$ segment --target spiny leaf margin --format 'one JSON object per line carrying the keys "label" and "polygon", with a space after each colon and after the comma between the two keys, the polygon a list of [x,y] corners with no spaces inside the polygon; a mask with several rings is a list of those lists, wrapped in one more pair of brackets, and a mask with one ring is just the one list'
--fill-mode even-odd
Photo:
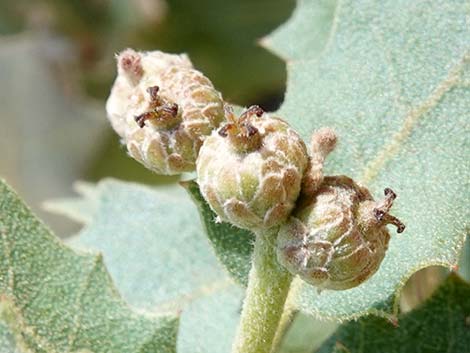
{"label": "spiny leaf margin", "polygon": [[0,179],[0,252],[2,256],[0,262],[0,291],[3,317],[14,333],[17,345],[24,347],[33,352],[74,352],[78,351],[107,352],[154,352],[169,353],[176,352],[176,341],[178,318],[173,314],[151,317],[133,312],[118,294],[103,264],[102,255],[80,254],[63,245],[32,213],[16,194],[4,181]]}
{"label": "spiny leaf margin", "polygon": [[95,185],[88,185],[84,191],[81,183],[77,190],[80,196],[69,199],[56,200],[48,203],[51,210],[86,222],[85,227],[68,243],[75,247],[95,250],[103,253],[107,268],[122,296],[132,307],[145,312],[158,313],[173,310],[181,313],[177,341],[177,353],[214,352],[229,351],[236,328],[243,296],[243,289],[233,281],[223,269],[210,246],[199,221],[197,210],[186,191],[177,184],[153,187],[114,179],[104,179]]}

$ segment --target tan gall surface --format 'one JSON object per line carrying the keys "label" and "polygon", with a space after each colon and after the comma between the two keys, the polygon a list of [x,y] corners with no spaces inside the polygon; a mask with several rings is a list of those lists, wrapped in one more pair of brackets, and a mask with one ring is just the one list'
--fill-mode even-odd
{"label": "tan gall surface", "polygon": [[[223,100],[220,93],[216,91],[209,79],[193,68],[186,55],[173,55],[157,51],[149,52],[136,52],[128,48],[117,56],[118,74],[107,102],[106,109],[113,127],[126,145],[131,156],[158,174],[177,174],[194,170],[198,152],[204,138],[224,120]],[[168,106],[175,107],[174,123],[162,124],[162,118],[168,119],[169,115],[163,116],[160,109]],[[158,105],[149,90],[158,86]],[[140,127],[136,119],[146,114],[148,115]]]}
{"label": "tan gall surface", "polygon": [[202,193],[209,204],[222,221],[227,221],[241,228],[252,230],[269,228],[281,224],[288,217],[294,206],[300,191],[302,177],[308,164],[308,158],[305,145],[299,136],[282,120],[265,113],[261,116],[251,115],[243,122],[259,135],[253,137],[259,139],[259,147],[249,151],[242,151],[234,145],[234,140],[215,132],[206,139],[201,149],[197,163],[198,181]]}
{"label": "tan gall surface", "polygon": [[309,196],[304,199],[300,199],[300,205],[286,224],[282,226],[278,238],[278,259],[291,273],[299,275],[303,280],[322,289],[344,290],[357,286],[374,274],[378,269],[385,255],[390,237],[385,222],[382,223],[376,219],[373,210],[381,204],[375,202],[367,189],[358,185],[350,178],[343,176],[336,177],[325,177],[324,182],[313,197]]}

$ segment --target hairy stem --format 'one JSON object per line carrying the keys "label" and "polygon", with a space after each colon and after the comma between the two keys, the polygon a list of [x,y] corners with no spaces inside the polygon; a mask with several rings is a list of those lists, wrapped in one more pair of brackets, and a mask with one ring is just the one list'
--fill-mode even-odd
{"label": "hairy stem", "polygon": [[283,267],[278,264],[276,257],[275,249],[272,244],[275,238],[275,232],[269,232],[265,233],[258,233],[256,237],[253,262],[249,277],[249,281],[240,322],[232,353],[269,353],[272,351],[273,341],[283,312],[284,306],[292,279],[292,277]]}
{"label": "hairy stem", "polygon": [[292,323],[297,311],[297,306],[295,305],[295,301],[298,295],[301,288],[302,282],[298,277],[292,281],[289,291],[284,307],[284,310],[279,323],[272,346],[273,352],[277,352],[282,343],[285,336]]}

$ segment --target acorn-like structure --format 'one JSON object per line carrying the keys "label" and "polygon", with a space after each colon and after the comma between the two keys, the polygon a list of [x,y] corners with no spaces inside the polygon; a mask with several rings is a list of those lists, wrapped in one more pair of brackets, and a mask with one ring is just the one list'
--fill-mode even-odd
{"label": "acorn-like structure", "polygon": [[406,228],[398,219],[388,214],[397,195],[390,189],[385,189],[385,199],[375,202],[369,191],[346,176],[335,176],[323,177],[321,170],[325,156],[334,148],[335,139],[329,130],[322,130],[312,138],[312,155],[310,168],[304,179],[304,188],[296,208],[289,219],[280,229],[277,239],[277,257],[279,262],[294,275],[298,275],[307,282],[321,289],[344,290],[357,286],[372,276],[378,269],[386,253],[390,237],[386,224],[396,225],[398,234]]}
{"label": "acorn-like structure", "polygon": [[136,52],[130,48],[117,55],[118,76],[115,81],[106,105],[108,117],[115,131],[119,134],[132,157],[157,174],[171,175],[194,171],[196,159],[204,138],[217,128],[224,119],[224,105],[221,95],[213,86],[209,79],[193,68],[192,64],[186,55],[167,54],[159,51],[145,52]]}
{"label": "acorn-like structure", "polygon": [[228,123],[205,140],[198,157],[197,164],[198,183],[203,196],[220,220],[228,222],[238,227],[254,231],[271,228],[279,225],[285,221],[294,207],[300,191],[302,178],[308,164],[308,156],[305,145],[300,137],[285,121],[266,113],[259,106],[251,106],[237,118],[229,108],[226,114]]}

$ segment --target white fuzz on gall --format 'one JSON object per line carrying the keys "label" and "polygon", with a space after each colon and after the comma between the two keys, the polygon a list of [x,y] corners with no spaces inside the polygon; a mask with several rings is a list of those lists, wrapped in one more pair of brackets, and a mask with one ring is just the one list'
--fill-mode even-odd
{"label": "white fuzz on gall", "polygon": [[228,123],[205,140],[197,161],[198,184],[205,199],[221,220],[229,222],[241,228],[252,230],[266,229],[280,224],[286,220],[293,208],[300,192],[302,178],[308,163],[308,158],[305,145],[299,136],[285,121],[264,112],[256,105],[247,110],[238,118],[230,111],[226,113]]}
{"label": "white fuzz on gall", "polygon": [[390,237],[386,224],[396,225],[398,233],[403,232],[404,226],[399,220],[388,213],[396,196],[390,189],[385,189],[385,199],[376,203],[367,189],[358,185],[351,179],[345,176],[326,177],[313,195],[303,195],[299,200],[299,204],[286,224],[281,227],[277,240],[277,253],[278,261],[293,274],[298,275],[305,281],[322,289],[344,290],[357,286],[373,275],[378,269],[386,253]]}
{"label": "white fuzz on gall", "polygon": [[112,88],[106,107],[109,120],[126,145],[130,155],[156,173],[171,175],[195,170],[195,162],[204,137],[210,134],[224,119],[223,99],[206,76],[194,69],[187,55],[173,55],[157,51],[147,52],[137,52],[128,48],[117,56],[118,75]]}

